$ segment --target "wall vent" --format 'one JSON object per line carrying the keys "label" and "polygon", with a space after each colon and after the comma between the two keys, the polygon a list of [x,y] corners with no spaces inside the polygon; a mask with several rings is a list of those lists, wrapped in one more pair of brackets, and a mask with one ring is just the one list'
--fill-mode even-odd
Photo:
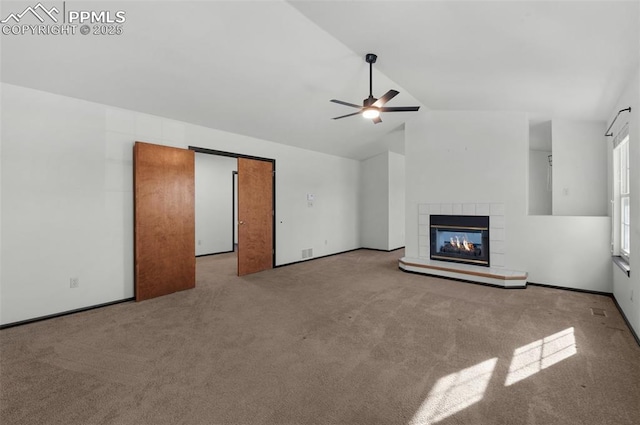
{"label": "wall vent", "polygon": [[311,248],[307,249],[302,250],[302,258],[304,259],[308,258],[313,257],[313,249]]}
{"label": "wall vent", "polygon": [[592,315],[599,316],[605,316],[606,318],[606,313],[604,309],[598,308],[591,308],[591,311]]}

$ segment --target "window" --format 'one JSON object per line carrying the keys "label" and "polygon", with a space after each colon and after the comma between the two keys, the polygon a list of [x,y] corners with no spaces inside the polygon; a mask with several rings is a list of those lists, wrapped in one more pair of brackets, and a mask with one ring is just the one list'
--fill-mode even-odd
{"label": "window", "polygon": [[[613,220],[613,238],[612,242],[613,254],[617,259],[617,263],[625,270],[628,266],[630,251],[630,169],[629,146],[629,137],[628,126],[625,126],[614,139],[613,160],[614,181],[613,194],[613,210],[612,214]],[[623,263],[618,263],[620,259]]]}
{"label": "window", "polygon": [[619,159],[620,157],[619,167],[620,173],[619,177],[620,185],[620,197],[619,201],[620,209],[620,254],[628,261],[630,253],[630,226],[629,189],[629,138],[628,134],[618,146],[620,152]]}

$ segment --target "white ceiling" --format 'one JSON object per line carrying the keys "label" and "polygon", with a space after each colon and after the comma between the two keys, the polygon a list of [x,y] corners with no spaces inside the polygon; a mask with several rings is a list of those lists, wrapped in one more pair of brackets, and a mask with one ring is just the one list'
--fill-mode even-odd
{"label": "white ceiling", "polygon": [[[368,67],[363,56],[370,51],[379,55],[374,68],[374,95],[379,96],[393,87],[401,92],[388,106],[423,105],[423,109],[478,110],[515,110],[527,112],[536,122],[554,117],[606,120],[623,85],[638,68],[640,49],[640,1],[511,1],[262,1],[128,1],[67,2],[67,7],[92,10],[125,10],[127,19],[121,36],[1,36],[1,80],[5,82],[121,107],[309,149],[359,159],[387,149],[403,150],[396,133],[415,113],[383,113],[383,123],[374,125],[358,116],[334,121],[329,118],[353,112],[350,108],[328,102],[335,98],[359,104],[368,94]],[[34,2],[2,2],[0,12],[2,18]]]}

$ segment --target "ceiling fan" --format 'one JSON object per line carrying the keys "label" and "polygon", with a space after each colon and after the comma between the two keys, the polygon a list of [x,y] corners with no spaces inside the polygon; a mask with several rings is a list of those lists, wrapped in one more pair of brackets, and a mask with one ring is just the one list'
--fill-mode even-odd
{"label": "ceiling fan", "polygon": [[369,63],[370,72],[369,97],[363,101],[363,105],[361,106],[351,103],[335,99],[329,100],[332,102],[359,109],[359,111],[357,112],[333,118],[334,120],[356,115],[360,114],[367,119],[371,119],[374,124],[382,122],[380,115],[381,112],[395,112],[418,111],[420,106],[396,107],[385,107],[384,105],[390,100],[400,93],[393,89],[384,94],[381,98],[377,99],[372,95],[372,67],[377,59],[377,55],[370,53],[368,53],[365,58],[366,62]]}

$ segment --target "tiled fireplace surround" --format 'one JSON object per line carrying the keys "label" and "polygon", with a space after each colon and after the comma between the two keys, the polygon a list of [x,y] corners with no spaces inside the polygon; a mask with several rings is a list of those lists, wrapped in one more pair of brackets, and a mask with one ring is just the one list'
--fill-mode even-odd
{"label": "tiled fireplace surround", "polygon": [[489,233],[490,247],[490,266],[500,268],[505,266],[505,207],[503,203],[434,203],[430,204],[418,204],[419,244],[419,258],[424,259],[430,259],[430,240],[429,215],[457,215],[480,216],[489,216],[490,229]]}
{"label": "tiled fireplace surround", "polygon": [[[424,203],[418,204],[418,221],[419,251],[418,258],[403,257],[399,262],[399,267],[406,271],[432,275],[493,285],[509,288],[521,288],[526,287],[527,273],[522,271],[506,270],[505,265],[506,233],[505,228],[505,205],[501,203],[477,202],[475,203]],[[430,215],[452,215],[489,216],[490,262],[490,267],[486,267],[430,260]]]}

